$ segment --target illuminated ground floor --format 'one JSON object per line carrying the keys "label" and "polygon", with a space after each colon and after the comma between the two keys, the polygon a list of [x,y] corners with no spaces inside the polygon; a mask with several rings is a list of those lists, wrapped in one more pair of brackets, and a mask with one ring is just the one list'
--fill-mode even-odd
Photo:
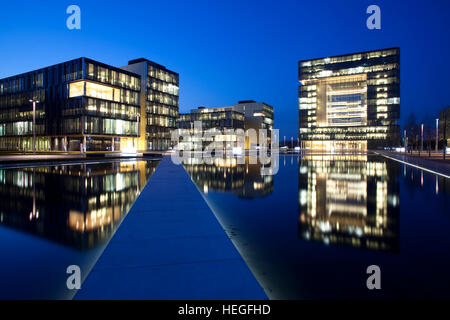
{"label": "illuminated ground floor", "polygon": [[301,143],[302,149],[307,150],[312,150],[332,152],[351,151],[367,151],[368,147],[367,140],[353,140],[355,141],[349,140],[317,140],[313,141],[302,141]]}
{"label": "illuminated ground floor", "polygon": [[[106,151],[134,152],[141,149],[142,138],[134,137],[113,136],[91,135],[69,135],[65,136],[36,136],[36,151],[41,152],[55,151],[70,152]],[[0,139],[0,150],[7,151],[32,152],[34,148],[33,137],[27,136],[22,137],[5,137]]]}

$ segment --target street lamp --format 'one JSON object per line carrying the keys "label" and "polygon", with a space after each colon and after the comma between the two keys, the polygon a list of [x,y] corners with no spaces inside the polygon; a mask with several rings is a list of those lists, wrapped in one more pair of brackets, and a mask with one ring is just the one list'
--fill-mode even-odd
{"label": "street lamp", "polygon": [[404,131],[404,145],[405,151],[406,153],[407,145],[407,132],[405,128]]}
{"label": "street lamp", "polygon": [[[421,150],[423,153],[423,133],[424,125],[422,122],[421,127]],[[420,152],[419,155],[420,157]]]}
{"label": "street lamp", "polygon": [[39,102],[38,100],[30,99],[29,102],[31,102],[33,105],[33,154],[36,154],[36,103],[40,103]]}
{"label": "street lamp", "polygon": [[439,141],[438,135],[439,119],[438,117],[436,120],[436,137],[435,150],[437,154],[438,151],[438,139]]}
{"label": "street lamp", "polygon": [[140,118],[141,116],[138,112],[137,117],[137,131],[136,144],[135,146],[137,152],[138,150],[139,143],[140,129]]}

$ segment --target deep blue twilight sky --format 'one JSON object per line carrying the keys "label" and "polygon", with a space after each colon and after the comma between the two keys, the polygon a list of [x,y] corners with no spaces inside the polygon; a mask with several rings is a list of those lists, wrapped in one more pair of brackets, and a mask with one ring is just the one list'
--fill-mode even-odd
{"label": "deep blue twilight sky", "polygon": [[[280,136],[297,136],[298,120],[297,88],[298,84],[298,60],[397,46],[401,47],[401,125],[412,110],[421,119],[434,119],[440,109],[450,105],[449,66],[450,51],[449,26],[450,1],[348,0],[342,1],[235,0],[131,1],[10,1],[2,3],[0,10],[0,78],[28,71],[83,56],[116,66],[126,65],[129,59],[145,57],[180,73],[180,113],[200,105],[209,106],[229,106],[240,100],[251,99],[271,104],[275,109],[275,127],[281,129]],[[366,25],[366,7],[375,3],[381,7],[381,30],[367,30]],[[71,3],[81,7],[81,30],[67,30],[66,25],[66,9]]]}

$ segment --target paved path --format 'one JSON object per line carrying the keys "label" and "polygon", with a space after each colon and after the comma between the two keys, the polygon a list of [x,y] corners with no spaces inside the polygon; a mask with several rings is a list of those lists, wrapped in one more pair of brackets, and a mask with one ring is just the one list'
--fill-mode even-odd
{"label": "paved path", "polygon": [[205,202],[183,167],[174,165],[169,157],[165,157],[162,161],[98,261],[76,295],[74,299],[268,299],[264,292]]}
{"label": "paved path", "polygon": [[420,157],[408,155],[403,153],[398,153],[382,151],[376,151],[381,154],[410,164],[416,166],[423,168],[429,171],[432,171],[441,175],[448,177],[450,177],[450,162],[441,160],[433,159],[428,159],[424,157]]}

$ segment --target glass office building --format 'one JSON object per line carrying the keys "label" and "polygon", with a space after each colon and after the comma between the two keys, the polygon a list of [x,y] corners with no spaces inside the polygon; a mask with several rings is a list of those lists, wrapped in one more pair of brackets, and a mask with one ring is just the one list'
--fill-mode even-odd
{"label": "glass office building", "polygon": [[[239,147],[247,149],[253,148],[261,144],[259,137],[260,130],[265,130],[266,136],[266,146],[270,148],[271,138],[273,127],[274,116],[273,107],[263,102],[256,102],[252,100],[243,100],[232,106],[211,108],[200,107],[192,110],[187,114],[180,114],[177,123],[178,129],[189,129],[191,134],[194,134],[194,124],[197,120],[202,123],[202,134],[206,131],[214,129],[224,134],[218,136],[219,140],[234,142],[239,139],[233,134],[225,134],[227,130],[233,130],[240,129],[247,134],[244,137],[244,145]],[[209,140],[203,139],[203,144],[214,141],[211,137]],[[253,135],[248,131],[253,130]]]}
{"label": "glass office building", "polygon": [[168,69],[161,65],[144,58],[129,61],[127,66],[122,67],[122,69],[133,72],[141,76],[141,117],[142,123],[140,127],[143,133],[139,142],[139,149],[154,150],[166,150],[172,147],[171,136],[172,131],[176,129],[176,122],[179,111],[179,74]]}
{"label": "glass office building", "polygon": [[[36,151],[76,151],[121,150],[132,146],[139,133],[137,124],[140,105],[139,98],[140,86],[139,75],[86,58],[77,59],[0,80],[0,150],[32,151],[34,147],[33,133],[36,133]],[[35,111],[30,100],[37,100]],[[33,129],[33,115],[36,125]]]}
{"label": "glass office building", "polygon": [[400,144],[400,129],[397,122],[400,117],[400,48],[395,48],[386,49],[308,60],[299,61],[299,138],[304,149],[312,149],[333,151],[350,149],[361,150],[380,148],[387,146],[396,146]]}
{"label": "glass office building", "polygon": [[[226,149],[232,148],[238,141],[238,136],[235,131],[238,129],[244,131],[244,114],[236,111],[231,107],[226,107],[210,108],[201,107],[190,110],[190,113],[184,114],[180,114],[177,122],[177,126],[181,133],[184,131],[189,133],[190,137],[183,136],[183,140],[180,142],[180,146],[187,149],[201,150],[214,142],[219,143]],[[196,122],[201,124],[201,128],[195,126]]]}
{"label": "glass office building", "polygon": [[[253,100],[243,100],[234,105],[233,108],[236,111],[243,113],[245,118],[245,124],[244,126],[246,131],[251,129],[255,130],[257,136],[259,134],[259,130],[266,130],[267,138],[265,142],[268,148],[272,147],[271,146],[271,137],[273,129],[274,115],[273,107],[263,102],[256,102]],[[257,146],[261,143],[258,136],[254,137],[248,136],[245,142],[245,149],[251,149]]]}

